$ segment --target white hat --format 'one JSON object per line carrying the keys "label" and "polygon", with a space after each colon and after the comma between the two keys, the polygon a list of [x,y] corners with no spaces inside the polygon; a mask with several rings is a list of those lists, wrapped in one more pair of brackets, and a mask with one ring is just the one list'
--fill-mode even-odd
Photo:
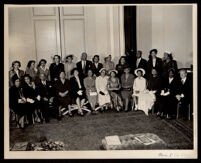
{"label": "white hat", "polygon": [[100,74],[103,70],[107,71],[106,70],[105,68],[101,68],[99,71]]}
{"label": "white hat", "polygon": [[141,68],[139,68],[134,71],[134,72],[136,76],[138,76],[137,73],[138,71],[142,71],[142,76],[146,75],[145,74],[145,70]]}
{"label": "white hat", "polygon": [[168,51],[166,51],[163,53],[172,54],[172,52]]}
{"label": "white hat", "polygon": [[111,74],[111,72],[116,72],[114,73],[118,74],[118,71],[116,70],[111,70],[110,69],[109,74]]}

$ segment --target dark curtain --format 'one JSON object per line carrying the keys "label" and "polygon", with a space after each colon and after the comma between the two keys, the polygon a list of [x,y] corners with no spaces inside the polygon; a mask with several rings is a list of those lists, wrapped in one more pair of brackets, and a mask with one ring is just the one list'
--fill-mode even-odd
{"label": "dark curtain", "polygon": [[125,6],[124,9],[124,25],[125,41],[125,54],[126,54],[128,59],[127,59],[129,64],[132,65],[133,61],[135,61],[136,56],[135,55],[136,49],[137,51],[136,38],[136,6]]}

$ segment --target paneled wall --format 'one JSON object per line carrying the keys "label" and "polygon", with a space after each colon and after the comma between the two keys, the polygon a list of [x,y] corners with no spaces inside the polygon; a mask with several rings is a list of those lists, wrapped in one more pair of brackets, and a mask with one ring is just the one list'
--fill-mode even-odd
{"label": "paneled wall", "polygon": [[[79,61],[81,52],[87,52],[89,60],[96,54],[100,55],[100,58],[102,62],[104,57],[111,54],[116,63],[120,55],[123,55],[124,49],[123,38],[120,34],[123,29],[123,11],[121,7],[117,6],[79,6],[71,7],[64,6],[60,7],[33,7],[13,8],[9,8],[9,60],[10,66],[12,61],[17,59],[22,62],[22,69],[25,69],[28,60],[33,59],[38,62],[40,59],[45,58],[50,65],[53,55],[58,54],[63,58],[68,54],[75,54],[74,62]],[[18,44],[23,42],[25,44]]]}
{"label": "paneled wall", "polygon": [[189,67],[192,63],[193,55],[192,32],[192,6],[137,6],[137,45],[138,49],[141,49],[144,53],[144,58],[148,59],[149,50],[153,48],[157,48],[159,52],[158,56],[162,57],[165,50],[169,50],[167,51],[172,51],[173,57],[177,60],[179,68],[185,67]]}

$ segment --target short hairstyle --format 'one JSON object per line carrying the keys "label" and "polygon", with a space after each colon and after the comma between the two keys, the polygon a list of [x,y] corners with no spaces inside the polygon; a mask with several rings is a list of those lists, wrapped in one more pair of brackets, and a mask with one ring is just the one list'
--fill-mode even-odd
{"label": "short hairstyle", "polygon": [[21,66],[21,65],[20,61],[17,60],[12,62],[12,66],[14,69],[14,66],[17,62],[19,65],[20,68]]}
{"label": "short hairstyle", "polygon": [[35,62],[34,60],[30,60],[27,65],[27,68],[30,68],[32,63],[36,63]]}
{"label": "short hairstyle", "polygon": [[60,61],[61,57],[58,55],[54,55],[53,60],[55,60],[55,57],[58,57]]}
{"label": "short hairstyle", "polygon": [[119,64],[121,64],[121,61],[124,57],[126,63],[127,61],[126,60],[126,56],[121,56],[119,60]]}
{"label": "short hairstyle", "polygon": [[45,59],[41,59],[39,62],[38,66],[41,66],[41,62],[45,62],[46,65],[47,61]]}
{"label": "short hairstyle", "polygon": [[169,54],[168,55],[169,59],[172,60],[173,60],[173,57],[171,53]]}
{"label": "short hairstyle", "polygon": [[180,68],[179,73],[183,71],[184,72],[187,74],[187,70],[185,69],[181,69]]}
{"label": "short hairstyle", "polygon": [[140,53],[142,56],[142,51],[140,50],[138,50],[137,53]]}
{"label": "short hairstyle", "polygon": [[92,59],[93,63],[95,58],[97,57],[99,61],[100,60],[99,55],[94,55],[94,57]]}
{"label": "short hairstyle", "polygon": [[28,74],[25,74],[23,77],[23,79],[24,81],[27,76],[30,80],[31,81],[32,81],[32,77]]}
{"label": "short hairstyle", "polygon": [[170,72],[174,72],[172,73],[175,74],[175,69],[171,68],[169,70],[168,68],[168,73]]}
{"label": "short hairstyle", "polygon": [[73,68],[71,71],[71,75],[73,75],[75,71],[78,71],[79,72],[77,68]]}
{"label": "short hairstyle", "polygon": [[143,71],[141,70],[137,70],[137,74],[138,72],[142,72],[140,73],[143,74]]}

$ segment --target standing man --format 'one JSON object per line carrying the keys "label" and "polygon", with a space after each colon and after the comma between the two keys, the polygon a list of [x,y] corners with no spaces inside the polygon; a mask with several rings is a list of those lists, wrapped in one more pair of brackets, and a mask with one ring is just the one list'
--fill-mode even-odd
{"label": "standing man", "polygon": [[84,51],[81,55],[81,61],[76,64],[77,66],[77,68],[79,72],[81,78],[84,79],[86,76],[87,78],[87,74],[88,70],[92,67],[92,62],[88,60],[87,59],[87,53],[85,52]]}
{"label": "standing man", "polygon": [[142,51],[140,50],[138,50],[136,54],[136,59],[134,67],[134,71],[135,70],[139,68],[141,68],[145,70],[145,74],[147,74],[147,61],[146,60],[142,58]]}

